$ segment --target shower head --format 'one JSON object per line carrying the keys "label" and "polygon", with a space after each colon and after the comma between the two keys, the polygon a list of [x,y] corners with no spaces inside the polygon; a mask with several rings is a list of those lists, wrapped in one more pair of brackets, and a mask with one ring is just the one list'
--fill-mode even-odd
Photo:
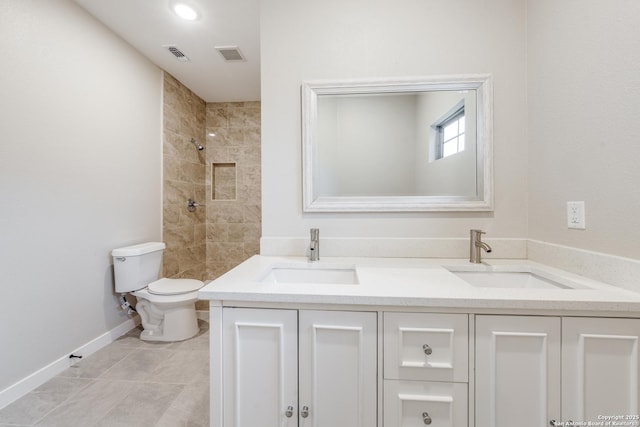
{"label": "shower head", "polygon": [[200,145],[193,137],[190,142],[200,151],[204,150],[204,146]]}

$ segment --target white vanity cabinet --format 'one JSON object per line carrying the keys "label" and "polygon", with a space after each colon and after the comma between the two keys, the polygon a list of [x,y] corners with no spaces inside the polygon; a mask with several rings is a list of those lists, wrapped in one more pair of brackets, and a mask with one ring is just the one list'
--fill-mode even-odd
{"label": "white vanity cabinet", "polygon": [[640,396],[640,319],[450,313],[420,313],[396,311],[373,312],[219,307],[212,312],[221,328],[212,335],[212,427],[415,427],[429,425],[441,427],[495,427],[510,426],[537,427],[557,423],[598,421],[607,416],[626,416],[628,421],[637,421]]}
{"label": "white vanity cabinet", "polygon": [[562,420],[587,421],[599,421],[598,416],[610,416],[621,415],[628,418],[622,418],[617,421],[631,421],[638,425],[640,386],[640,358],[638,344],[640,337],[640,319],[562,318]]}
{"label": "white vanity cabinet", "polygon": [[476,316],[476,371],[475,380],[476,412],[475,421],[476,427],[523,426],[536,426],[549,425],[551,421],[598,422],[605,416],[637,416],[640,386],[638,344],[640,333],[640,319],[623,319],[567,317],[511,316]]}
{"label": "white vanity cabinet", "polygon": [[[299,406],[301,426],[367,427],[376,425],[377,415],[377,314],[372,312],[304,311],[299,311]],[[305,418],[305,407],[309,414]]]}
{"label": "white vanity cabinet", "polygon": [[441,427],[460,427],[467,426],[468,410],[468,315],[463,314],[395,313],[384,312],[384,385],[384,427],[407,427],[431,425]]}
{"label": "white vanity cabinet", "polygon": [[[369,427],[377,424],[377,313],[366,312],[263,309],[253,308],[223,308],[222,313],[222,344],[223,410],[221,427],[259,427],[302,426]],[[219,425],[215,418],[211,425]]]}
{"label": "white vanity cabinet", "polygon": [[[297,424],[297,380],[298,352],[297,314],[296,310],[280,310],[224,308],[223,313],[223,330],[222,377],[224,401],[222,411],[224,424],[211,424],[218,427],[281,426],[295,426],[294,422],[286,423],[294,418]],[[285,413],[290,406],[289,417]]]}
{"label": "white vanity cabinet", "polygon": [[560,317],[512,316],[476,316],[475,342],[476,360],[475,391],[476,402],[475,423],[476,427],[526,426],[537,427],[548,425],[550,420],[560,420]]}

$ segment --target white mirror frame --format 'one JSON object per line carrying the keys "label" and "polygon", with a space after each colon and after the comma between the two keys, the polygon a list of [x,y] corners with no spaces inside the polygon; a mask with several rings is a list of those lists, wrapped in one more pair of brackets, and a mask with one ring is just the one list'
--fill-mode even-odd
{"label": "white mirror frame", "polygon": [[[492,78],[490,74],[473,74],[366,80],[318,81],[305,81],[302,85],[303,208],[304,212],[403,212],[420,211],[424,212],[437,211],[493,211],[493,95]],[[351,197],[335,196],[314,197],[314,158],[317,130],[317,96],[322,95],[440,91],[444,90],[475,90],[477,95],[477,169],[476,183],[479,195],[474,198],[459,196],[355,196]]]}

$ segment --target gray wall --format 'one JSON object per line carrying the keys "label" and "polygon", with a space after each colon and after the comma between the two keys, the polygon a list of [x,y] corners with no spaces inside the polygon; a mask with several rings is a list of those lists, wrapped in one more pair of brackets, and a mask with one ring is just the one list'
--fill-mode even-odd
{"label": "gray wall", "polygon": [[[271,0],[262,4],[261,31],[263,186],[263,238],[308,237],[308,228],[319,227],[324,237],[468,237],[469,228],[482,228],[492,237],[526,238],[527,232],[527,169],[526,94],[526,6],[524,0],[492,0],[480,2],[462,2],[446,0],[423,2],[404,0],[392,2],[364,0],[331,0],[320,2],[305,0]],[[304,215],[302,211],[300,120],[300,84],[305,80],[364,78],[475,73],[492,73],[494,77],[495,213],[421,213]]]}
{"label": "gray wall", "polygon": [[[531,0],[528,4],[528,18],[529,154],[529,236],[535,239],[632,258],[640,259],[640,86],[640,2],[632,0],[605,2],[595,0],[577,1]],[[566,224],[566,201],[585,201],[587,230],[568,230]]]}
{"label": "gray wall", "polygon": [[113,287],[110,249],[161,237],[161,71],[69,0],[0,0],[0,56],[4,58],[0,73],[0,196],[0,367],[0,391],[127,320],[119,310]]}

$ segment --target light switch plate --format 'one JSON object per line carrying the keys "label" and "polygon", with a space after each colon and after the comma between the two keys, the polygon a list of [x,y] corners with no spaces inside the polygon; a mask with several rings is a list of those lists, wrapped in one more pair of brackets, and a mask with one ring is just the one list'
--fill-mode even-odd
{"label": "light switch plate", "polygon": [[568,228],[573,229],[580,229],[582,230],[586,229],[585,212],[585,205],[584,201],[571,201],[567,203],[567,222]]}

